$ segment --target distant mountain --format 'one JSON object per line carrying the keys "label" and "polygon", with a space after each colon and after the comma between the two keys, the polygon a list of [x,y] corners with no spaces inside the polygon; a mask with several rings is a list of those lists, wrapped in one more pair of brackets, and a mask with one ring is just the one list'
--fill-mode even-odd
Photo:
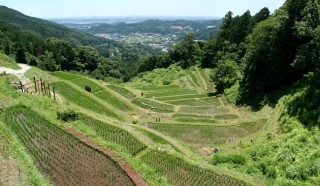
{"label": "distant mountain", "polygon": [[78,30],[68,28],[62,25],[45,20],[28,16],[25,15],[17,11],[4,6],[0,6],[0,23],[5,25],[10,26],[16,29],[32,31],[33,33],[42,37],[43,38],[55,37],[61,39],[71,41],[75,43],[86,45],[92,45],[106,43],[108,40],[102,38],[96,37],[90,34],[84,33]]}

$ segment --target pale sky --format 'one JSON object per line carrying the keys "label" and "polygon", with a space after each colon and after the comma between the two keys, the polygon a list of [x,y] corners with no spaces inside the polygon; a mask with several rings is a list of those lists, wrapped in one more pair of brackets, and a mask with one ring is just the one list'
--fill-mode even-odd
{"label": "pale sky", "polygon": [[264,7],[268,7],[272,12],[283,4],[285,0],[1,0],[0,4],[19,11],[27,15],[35,17],[44,18],[80,17],[118,16],[188,16],[203,17],[201,16],[210,17],[222,17],[230,10],[236,15],[243,14],[246,10],[250,10],[252,15],[254,14]]}

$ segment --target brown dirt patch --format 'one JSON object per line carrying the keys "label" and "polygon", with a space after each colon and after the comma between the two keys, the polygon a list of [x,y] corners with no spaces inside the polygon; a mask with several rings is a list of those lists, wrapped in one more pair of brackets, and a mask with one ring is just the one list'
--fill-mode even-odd
{"label": "brown dirt patch", "polygon": [[147,186],[147,184],[145,182],[137,172],[124,160],[118,160],[117,161],[118,157],[112,150],[102,147],[94,142],[86,136],[72,128],[67,128],[66,131],[77,138],[84,143],[96,149],[105,154],[111,158],[118,163],[118,164],[128,175],[134,183],[135,185],[140,186]]}

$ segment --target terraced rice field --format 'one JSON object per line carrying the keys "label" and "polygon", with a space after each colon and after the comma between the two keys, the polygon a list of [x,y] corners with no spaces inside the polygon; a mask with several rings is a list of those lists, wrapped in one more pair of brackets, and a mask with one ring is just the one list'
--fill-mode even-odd
{"label": "terraced rice field", "polygon": [[106,155],[90,147],[71,135],[52,124],[34,112],[27,108],[22,106],[17,106],[6,111],[5,123],[16,135],[29,153],[41,172],[49,178],[54,185],[111,185],[134,185],[133,181],[130,178],[121,168],[119,165]]}
{"label": "terraced rice field", "polygon": [[203,169],[197,166],[189,164],[189,163],[182,159],[164,152],[154,151],[150,151],[142,156],[142,160],[147,164],[156,170],[160,175],[164,175],[169,182],[173,185],[177,185],[200,186],[211,186],[216,185],[227,186],[243,186],[247,184],[244,182],[231,177],[226,175],[221,175],[209,170]]}
{"label": "terraced rice field", "polygon": [[91,87],[91,92],[94,93],[99,92],[104,90],[104,88],[96,83],[92,81],[85,78],[76,78],[78,79],[74,79],[69,82],[71,82],[78,86],[84,90],[85,90],[86,85],[87,86]]}
{"label": "terraced rice field", "polygon": [[250,133],[246,129],[240,126],[233,125],[227,126],[203,125],[181,124],[152,123],[148,123],[146,126],[163,134],[171,137],[178,140],[195,147],[201,147],[210,146],[214,144],[222,144],[227,142],[233,139],[240,139],[248,135]]}
{"label": "terraced rice field", "polygon": [[225,107],[209,106],[204,106],[202,107],[180,107],[179,111],[177,112],[183,113],[200,114],[205,114],[209,115],[216,114],[220,114],[228,112],[228,109],[224,108]]}
{"label": "terraced rice field", "polygon": [[114,85],[107,85],[107,87],[113,90],[122,96],[126,98],[131,100],[132,99],[136,97],[137,96],[130,91],[123,87]]}
{"label": "terraced rice field", "polygon": [[85,109],[87,109],[98,113],[107,115],[108,116],[116,118],[121,119],[121,117],[115,113],[115,112],[108,108],[104,106],[104,105],[88,96],[86,92],[81,92],[71,86],[65,82],[56,82],[51,84],[51,85],[55,87],[57,92],[62,96],[66,98],[69,101]]}
{"label": "terraced rice field", "polygon": [[115,108],[119,110],[126,111],[131,111],[133,110],[131,106],[125,102],[116,97],[108,91],[106,90],[93,94],[97,97],[101,99],[108,104],[112,105]]}
{"label": "terraced rice field", "polygon": [[136,98],[134,99],[133,99],[132,103],[138,105],[136,106],[140,106],[142,108],[148,109],[152,109],[152,111],[159,112],[173,112],[174,110],[174,106],[172,105],[167,104],[154,101],[149,99],[141,98]]}
{"label": "terraced rice field", "polygon": [[135,137],[127,131],[118,127],[99,121],[83,115],[80,116],[82,117],[80,117],[84,124],[88,126],[95,132],[100,136],[107,141],[114,143],[120,146],[128,153],[132,155],[135,155],[143,150],[147,148],[147,146],[141,142]]}
{"label": "terraced rice field", "polygon": [[54,71],[54,75],[64,80],[71,80],[79,78],[80,78],[82,77],[74,74],[73,74],[65,72],[59,71],[55,72]]}

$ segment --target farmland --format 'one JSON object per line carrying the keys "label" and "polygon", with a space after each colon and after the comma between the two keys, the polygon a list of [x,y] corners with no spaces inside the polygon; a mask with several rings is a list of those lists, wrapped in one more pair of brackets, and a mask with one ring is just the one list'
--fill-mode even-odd
{"label": "farmland", "polygon": [[[52,79],[50,86],[55,87],[57,96],[61,97],[61,101],[54,102],[60,110],[75,110],[78,117],[75,121],[62,122],[52,117],[56,115],[55,110],[42,111],[41,113],[51,116],[50,122],[30,109],[20,106],[14,107],[5,112],[8,117],[5,122],[8,126],[20,126],[25,128],[13,128],[14,133],[18,134],[32,157],[41,173],[47,177],[55,185],[59,185],[63,182],[78,185],[74,177],[81,177],[86,178],[93,175],[73,175],[78,168],[76,163],[95,174],[95,167],[98,171],[107,170],[104,174],[99,174],[100,178],[93,177],[99,186],[103,179],[112,179],[111,184],[116,185],[121,182],[127,182],[120,185],[132,185],[131,178],[122,170],[123,165],[119,168],[118,163],[93,148],[102,147],[112,150],[112,154],[117,154],[116,160],[124,159],[141,175],[143,180],[152,185],[210,185],[214,184],[227,185],[248,185],[239,179],[236,172],[229,176],[229,171],[215,172],[209,155],[213,154],[212,149],[218,146],[229,148],[234,148],[228,146],[244,141],[248,141],[247,137],[259,133],[260,129],[264,127],[267,120],[263,117],[243,117],[246,113],[235,109],[222,97],[214,96],[198,87],[202,86],[209,87],[199,71],[185,75],[196,89],[190,89],[177,84],[167,85],[138,85],[129,83],[117,85],[106,83],[66,72],[55,72],[53,76],[32,68],[38,78],[42,74],[48,80]],[[94,146],[87,146],[77,139],[78,133],[91,140]],[[80,156],[77,160],[72,158],[65,160],[72,155],[64,155],[69,152]],[[84,161],[85,157],[91,160],[85,166],[77,161]],[[24,120],[28,116],[32,117],[27,125],[22,125]],[[55,135],[60,135],[61,143],[52,140]],[[208,168],[201,167],[202,161],[207,162]],[[54,130],[54,132],[38,132],[45,130]],[[32,140],[25,140],[30,134]],[[62,172],[70,170],[70,175]],[[189,160],[185,160],[184,156],[191,157]],[[40,138],[33,141],[33,136]],[[68,151],[71,146],[76,148]],[[86,149],[83,156],[82,148]],[[90,86],[90,92],[85,88]],[[24,139],[22,134],[28,134]],[[113,168],[103,168],[111,165]],[[172,167],[178,167],[178,172]],[[64,164],[71,164],[69,168]],[[64,129],[70,133],[65,134]],[[94,153],[87,149],[93,149]],[[96,163],[100,160],[104,163]],[[91,167],[91,164],[99,164]],[[161,179],[153,179],[157,176]],[[102,156],[110,161],[104,160]],[[49,146],[52,142],[53,147]]]}
{"label": "farmland", "polygon": [[11,129],[19,138],[21,142],[29,152],[42,173],[49,177],[52,183],[56,185],[104,185],[107,183],[110,185],[134,185],[130,178],[128,176],[112,159],[100,152],[82,143],[77,139],[49,122],[29,109],[23,106],[17,106],[6,111],[6,122]]}

